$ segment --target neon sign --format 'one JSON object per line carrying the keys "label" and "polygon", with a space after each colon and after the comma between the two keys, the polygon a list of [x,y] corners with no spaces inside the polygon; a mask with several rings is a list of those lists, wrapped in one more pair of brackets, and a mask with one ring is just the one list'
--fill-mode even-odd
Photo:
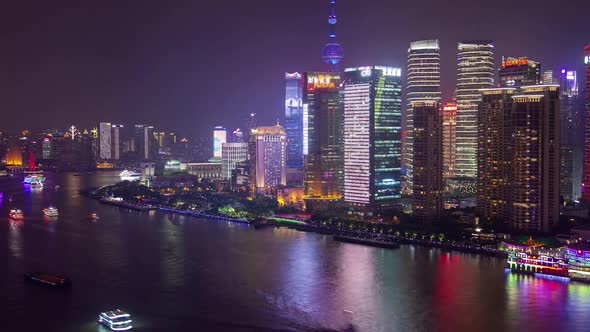
{"label": "neon sign", "polygon": [[309,75],[307,79],[307,89],[310,93],[316,89],[333,89],[338,88],[335,81],[341,78],[337,75]]}
{"label": "neon sign", "polygon": [[529,61],[528,62],[528,58],[509,58],[506,60],[501,62],[503,67],[518,66],[527,65]]}

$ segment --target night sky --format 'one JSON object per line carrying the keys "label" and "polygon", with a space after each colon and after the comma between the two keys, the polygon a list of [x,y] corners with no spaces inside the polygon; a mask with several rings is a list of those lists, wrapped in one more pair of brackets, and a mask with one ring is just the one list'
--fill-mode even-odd
{"label": "night sky", "polygon": [[[89,127],[100,121],[154,124],[157,128],[172,129],[191,136],[208,134],[213,126],[219,124],[232,128],[243,125],[242,119],[251,111],[259,114],[259,124],[272,124],[283,113],[284,71],[328,70],[320,59],[321,49],[328,39],[329,0],[195,0],[179,1],[103,0],[99,1],[41,1],[4,3],[0,16],[0,130],[33,129],[70,126]],[[590,0],[551,1],[545,0],[530,1],[418,0],[408,1],[376,0],[337,0],[338,40],[345,49],[344,66],[382,64],[405,67],[406,51],[411,40],[437,38],[441,41],[443,97],[451,97],[455,82],[457,40],[490,39],[496,43],[496,61],[501,55],[526,56],[541,62],[544,68],[573,67],[582,70],[583,47],[590,43]]]}

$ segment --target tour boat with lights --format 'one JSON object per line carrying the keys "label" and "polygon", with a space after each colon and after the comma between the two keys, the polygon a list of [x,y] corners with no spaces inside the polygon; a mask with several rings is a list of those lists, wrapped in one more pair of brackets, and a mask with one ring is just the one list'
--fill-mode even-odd
{"label": "tour boat with lights", "polygon": [[133,181],[138,180],[141,178],[142,174],[125,169],[121,173],[120,171],[119,176],[122,180]]}
{"label": "tour boat with lights", "polygon": [[26,280],[32,281],[46,286],[57,287],[66,287],[71,286],[71,282],[69,278],[61,276],[51,275],[38,272],[26,274],[24,276]]}
{"label": "tour boat with lights", "polygon": [[523,244],[517,243],[504,243],[505,250],[508,252],[507,264],[507,268],[516,273],[529,274],[537,274],[564,277],[569,277],[569,267],[567,255],[567,251],[563,248],[544,248],[542,242],[536,242],[531,238]]}
{"label": "tour boat with lights", "polygon": [[25,176],[23,182],[24,184],[28,184],[36,186],[41,186],[45,180],[45,179],[42,175],[38,174],[34,174]]}
{"label": "tour boat with lights", "polygon": [[109,328],[114,331],[119,331],[130,330],[132,327],[132,321],[129,314],[122,310],[118,309],[110,311],[99,313],[99,323]]}
{"label": "tour boat with lights", "polygon": [[44,215],[50,217],[57,217],[58,215],[58,209],[52,206],[45,208],[43,210]]}
{"label": "tour boat with lights", "polygon": [[9,213],[9,218],[13,220],[22,220],[24,219],[24,215],[21,209],[11,209]]}

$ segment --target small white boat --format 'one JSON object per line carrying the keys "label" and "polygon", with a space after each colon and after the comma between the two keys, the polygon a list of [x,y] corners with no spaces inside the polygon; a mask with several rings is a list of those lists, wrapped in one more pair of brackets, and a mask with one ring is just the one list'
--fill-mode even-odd
{"label": "small white boat", "polygon": [[99,313],[99,323],[109,328],[114,331],[119,331],[130,330],[132,327],[132,321],[129,314],[119,309],[110,311]]}
{"label": "small white boat", "polygon": [[136,181],[141,179],[142,174],[125,169],[125,170],[119,173],[119,177],[124,181],[126,180],[129,181]]}
{"label": "small white boat", "polygon": [[91,213],[89,217],[92,220],[96,220],[100,219],[98,215],[95,213]]}
{"label": "small white boat", "polygon": [[45,215],[49,217],[54,217],[58,216],[58,209],[54,207],[50,206],[51,207],[44,208],[43,211],[44,215]]}

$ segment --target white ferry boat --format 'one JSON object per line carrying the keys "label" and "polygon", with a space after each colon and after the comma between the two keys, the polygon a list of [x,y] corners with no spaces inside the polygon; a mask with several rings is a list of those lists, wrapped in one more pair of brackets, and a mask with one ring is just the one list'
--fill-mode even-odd
{"label": "white ferry boat", "polygon": [[138,180],[141,178],[142,174],[125,169],[125,170],[119,173],[119,178],[120,176],[121,180],[134,181]]}
{"label": "white ferry boat", "polygon": [[54,207],[50,206],[51,207],[44,208],[43,211],[44,215],[50,217],[54,217],[58,216],[58,209]]}
{"label": "white ferry boat", "polygon": [[132,321],[129,314],[119,309],[114,310],[100,313],[98,322],[114,331],[119,331],[130,330],[132,327]]}
{"label": "white ferry boat", "polygon": [[21,209],[11,209],[9,213],[9,218],[13,220],[22,220],[24,219],[24,215]]}

